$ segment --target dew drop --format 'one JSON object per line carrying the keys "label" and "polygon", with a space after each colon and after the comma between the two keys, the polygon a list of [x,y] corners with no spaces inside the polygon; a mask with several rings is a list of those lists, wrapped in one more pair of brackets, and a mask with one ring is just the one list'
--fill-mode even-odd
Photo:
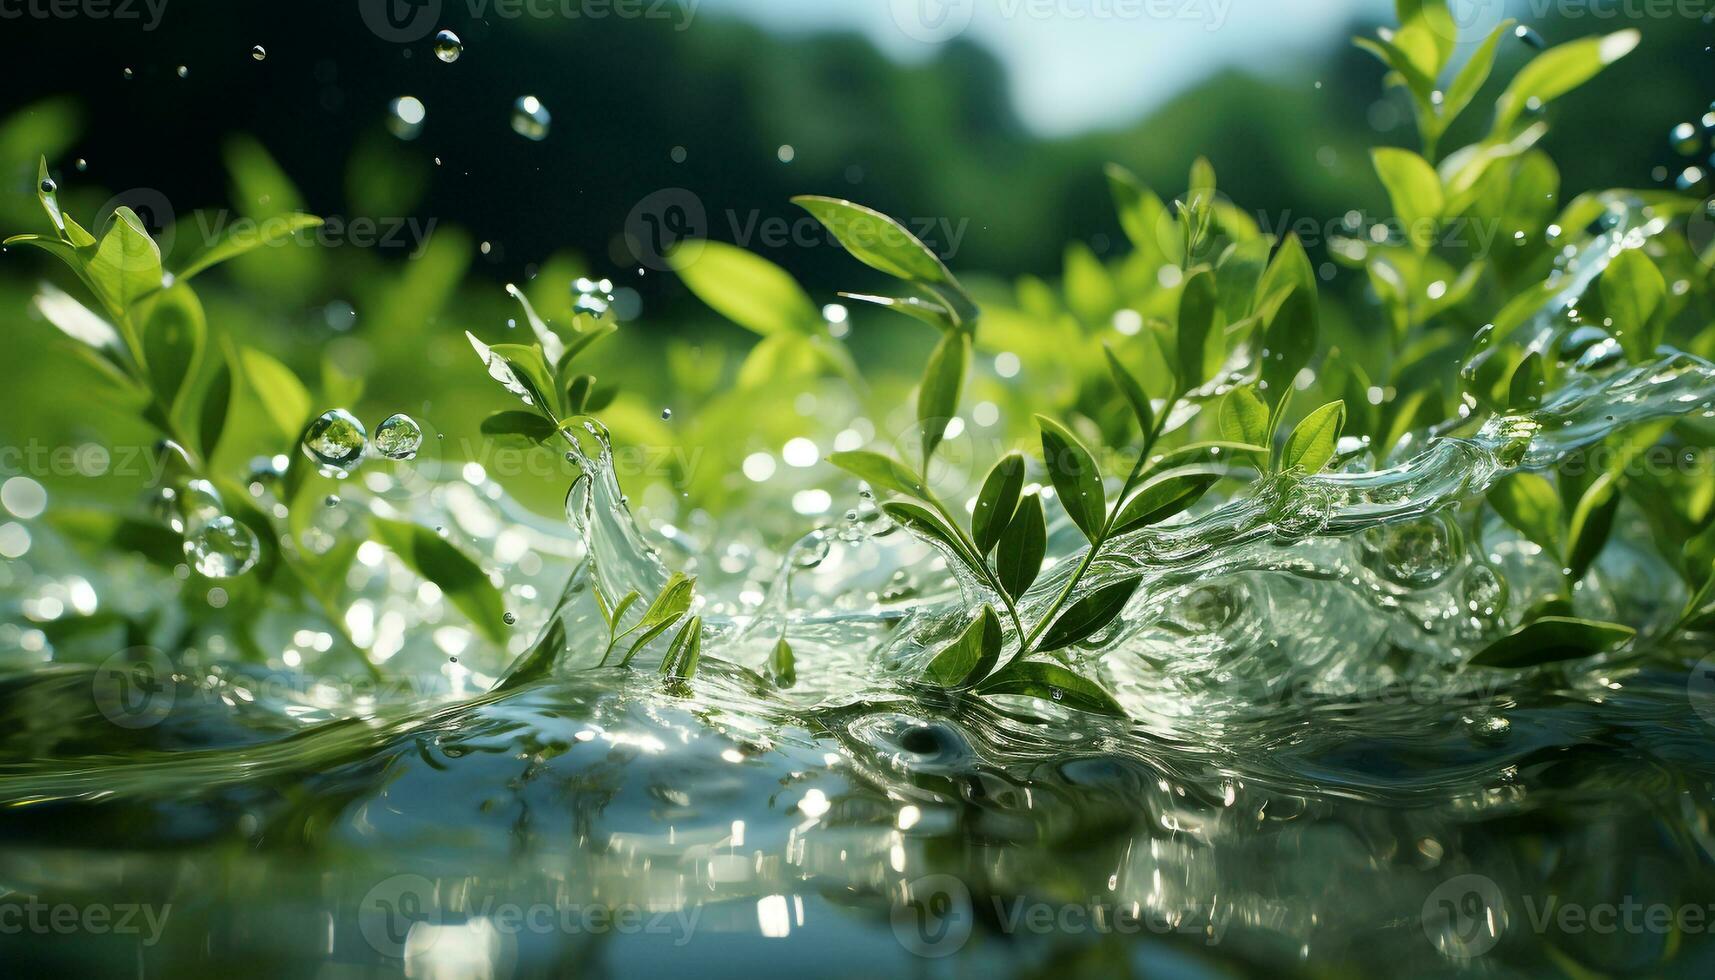
{"label": "dew drop", "polygon": [[1528,46],[1539,51],[1544,50],[1547,46],[1545,40],[1535,29],[1522,24],[1515,27],[1514,36]]}
{"label": "dew drop", "polygon": [[265,49],[262,45],[255,45],[251,50],[252,59],[258,62],[266,61],[267,53]]}
{"label": "dew drop", "polygon": [[130,80],[134,78],[134,70],[128,67],[122,70],[122,77],[126,80]]}
{"label": "dew drop", "polygon": [[43,194],[54,194],[57,190],[57,184],[52,178],[43,178],[40,183],[40,189]]}
{"label": "dew drop", "polygon": [[323,413],[310,425],[302,443],[303,453],[324,469],[336,473],[348,473],[354,470],[362,460],[367,440],[367,434],[360,421],[345,409],[335,409]]}
{"label": "dew drop", "polygon": [[457,61],[463,52],[463,45],[461,40],[452,30],[442,29],[436,35],[434,41],[434,53],[439,60],[449,64]]}
{"label": "dew drop", "polygon": [[671,420],[673,414],[671,408],[663,408],[660,414],[661,421],[667,421]]}
{"label": "dew drop", "polygon": [[324,499],[324,505],[329,508],[337,508],[341,503],[341,498],[335,494],[328,494]]}
{"label": "dew drop", "polygon": [[537,97],[530,95],[518,97],[514,104],[511,119],[512,129],[518,134],[534,141],[542,141],[548,134],[551,118],[550,113]]}
{"label": "dew drop", "polygon": [[390,416],[379,425],[374,438],[375,449],[383,456],[395,460],[409,460],[414,458],[419,450],[423,439],[422,429],[410,416],[401,413]]}
{"label": "dew drop", "polygon": [[504,623],[508,625],[515,625],[517,621],[516,615],[511,612],[506,612],[503,616]]}
{"label": "dew drop", "polygon": [[214,519],[190,536],[185,543],[185,552],[198,572],[205,577],[219,579],[231,578],[244,574],[256,564],[260,545],[255,534],[249,527],[224,514]]}
{"label": "dew drop", "polygon": [[177,67],[176,72],[177,76],[182,79],[187,78],[189,74],[188,66],[181,65]]}

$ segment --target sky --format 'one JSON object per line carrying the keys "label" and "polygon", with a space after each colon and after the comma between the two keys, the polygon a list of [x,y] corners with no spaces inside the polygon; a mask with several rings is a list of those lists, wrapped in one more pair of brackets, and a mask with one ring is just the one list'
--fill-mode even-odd
{"label": "sky", "polygon": [[1234,65],[1265,69],[1277,60],[1321,50],[1358,18],[1392,20],[1391,0],[700,0],[698,14],[737,15],[785,34],[832,29],[855,29],[867,35],[888,55],[907,61],[929,57],[939,43],[953,37],[975,40],[996,53],[1009,69],[1014,103],[1026,124],[1042,135],[1062,135],[1126,122],[1215,70]]}

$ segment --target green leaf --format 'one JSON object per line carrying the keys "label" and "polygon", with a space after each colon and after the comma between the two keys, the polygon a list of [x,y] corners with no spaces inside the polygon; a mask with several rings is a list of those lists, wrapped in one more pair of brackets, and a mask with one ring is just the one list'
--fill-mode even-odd
{"label": "green leaf", "polygon": [[1307,474],[1319,473],[1333,457],[1345,420],[1345,405],[1343,401],[1335,401],[1323,405],[1312,412],[1299,423],[1288,438],[1282,452],[1283,468],[1300,470]]}
{"label": "green leaf", "polygon": [[1017,510],[1025,473],[1025,460],[1021,454],[1014,452],[1002,457],[990,471],[977,497],[971,520],[972,537],[980,554],[986,555],[995,548]]}
{"label": "green leaf", "polygon": [[1662,310],[1667,291],[1665,279],[1653,261],[1639,247],[1623,250],[1611,259],[1600,280],[1600,293],[1605,311],[1611,320],[1611,331],[1633,363],[1642,363],[1650,358],[1661,341],[1661,318],[1656,315]]}
{"label": "green leaf", "polygon": [[893,521],[919,537],[944,544],[962,564],[969,564],[969,559],[955,531],[951,529],[937,516],[925,508],[914,503],[902,501],[889,501],[881,505],[881,510]]}
{"label": "green leaf", "polygon": [[1108,362],[1111,376],[1130,406],[1137,421],[1147,450],[1147,444],[1154,430],[1154,414],[1151,400],[1140,382],[1119,360],[1111,349],[1104,344],[1103,350]]}
{"label": "green leaf", "polygon": [[1088,638],[1108,625],[1121,613],[1141,582],[1141,577],[1131,577],[1097,589],[1067,607],[1047,630],[1039,642],[1036,649],[1046,652],[1065,648]]}
{"label": "green leaf", "polygon": [[1218,309],[1218,298],[1214,274],[1208,268],[1200,268],[1185,279],[1180,296],[1177,329],[1177,352],[1179,385],[1183,389],[1192,389],[1204,382],[1206,346]]}
{"label": "green leaf", "polygon": [[1632,638],[1636,631],[1620,624],[1557,616],[1538,618],[1494,642],[1469,661],[1471,666],[1507,668],[1521,668],[1581,658],[1605,652]]}
{"label": "green leaf", "polygon": [[232,365],[228,357],[223,355],[204,389],[198,413],[197,426],[199,450],[204,461],[213,458],[226,425],[231,402],[233,383]]}
{"label": "green leaf", "polygon": [[1040,497],[1034,492],[1025,495],[998,544],[994,563],[997,580],[1010,597],[1016,599],[1022,596],[1036,580],[1046,554],[1046,524]]}
{"label": "green leaf", "polygon": [[794,652],[784,636],[778,640],[771,653],[769,663],[769,674],[776,686],[784,688],[791,687],[796,683],[795,659]]}
{"label": "green leaf", "polygon": [[864,481],[877,490],[890,492],[921,499],[927,499],[927,491],[917,476],[901,463],[889,457],[875,452],[859,450],[832,453],[828,458],[829,462]]}
{"label": "green leaf", "polygon": [[482,421],[480,429],[484,437],[500,440],[511,440],[520,439],[531,445],[545,443],[552,439],[558,430],[552,422],[535,413],[515,410],[496,412]]}
{"label": "green leaf", "polygon": [[1617,490],[1618,477],[1611,471],[1603,473],[1587,487],[1574,508],[1568,529],[1566,553],[1567,565],[1571,570],[1570,577],[1573,581],[1581,580],[1608,540],[1621,498]]}
{"label": "green leaf", "polygon": [[477,563],[429,528],[406,522],[372,516],[371,525],[377,540],[396,554],[405,565],[440,588],[442,594],[472,622],[483,635],[496,644],[503,643],[506,635],[504,598]]}
{"label": "green leaf", "polygon": [[1562,504],[1549,481],[1540,475],[1532,473],[1516,473],[1498,482],[1488,492],[1487,499],[1504,521],[1520,532],[1524,537],[1554,555],[1560,555],[1559,540],[1562,523]]}
{"label": "green leaf", "polygon": [[1539,352],[1533,350],[1527,354],[1514,370],[1508,385],[1508,408],[1514,411],[1523,411],[1540,405],[1543,393],[1546,389],[1546,378],[1544,373],[1543,360]]}
{"label": "green leaf", "polygon": [[1289,290],[1302,294],[1310,304],[1311,320],[1314,321],[1317,280],[1308,256],[1296,234],[1288,233],[1258,282],[1255,307],[1262,308],[1275,296],[1284,296]]}
{"label": "green leaf", "polygon": [[1591,36],[1555,47],[1538,55],[1516,74],[1497,102],[1496,117],[1492,132],[1495,137],[1504,138],[1527,107],[1544,105],[1589,80],[1609,64],[1633,51],[1642,36],[1636,29],[1626,29],[1603,36]]}
{"label": "green leaf", "polygon": [[48,283],[43,282],[32,302],[35,309],[51,324],[67,336],[91,348],[116,356],[124,351],[124,343],[119,333],[110,323],[68,294]]}
{"label": "green leaf", "polygon": [[1094,542],[1100,534],[1106,517],[1105,493],[1098,464],[1088,449],[1072,433],[1057,422],[1037,414],[1036,419],[1041,430],[1044,458],[1057,496],[1068,515],[1090,541]]}
{"label": "green leaf", "polygon": [[1276,412],[1292,387],[1298,374],[1308,363],[1316,347],[1318,331],[1314,298],[1298,287],[1286,296],[1267,323],[1264,333],[1261,377],[1266,389],[1266,396]]}
{"label": "green leaf", "polygon": [[823,317],[811,298],[787,272],[771,262],[738,247],[715,241],[701,241],[690,247],[675,247],[668,257],[669,264],[695,295],[717,312],[741,326],[764,336],[778,332],[819,333],[823,328]]}
{"label": "green leaf", "polygon": [[226,229],[217,240],[183,268],[175,277],[178,282],[187,281],[209,268],[256,249],[273,245],[286,240],[304,230],[320,227],[324,223],[323,219],[311,215],[294,213],[272,217],[254,224],[247,222],[236,223]]}
{"label": "green leaf", "polygon": [[1099,685],[1076,674],[1059,665],[1040,661],[1016,660],[977,687],[977,693],[985,695],[1024,695],[1094,713],[1119,717],[1125,717],[1124,709]]}
{"label": "green leaf", "polygon": [[805,195],[792,198],[793,202],[802,207],[823,224],[852,255],[870,267],[903,280],[929,284],[956,285],[955,281],[938,256],[895,220],[875,210],[844,200],[820,196]]}
{"label": "green leaf", "polygon": [[702,621],[701,616],[692,616],[684,625],[672,641],[659,667],[659,674],[683,681],[693,679],[700,661]]}
{"label": "green leaf", "polygon": [[1001,623],[992,606],[985,605],[979,614],[952,644],[936,655],[927,668],[928,675],[935,683],[948,688],[957,688],[981,681],[992,670],[1000,655],[1003,637]]}
{"label": "green leaf", "polygon": [[842,292],[840,296],[847,299],[878,306],[906,315],[942,330],[952,330],[958,325],[951,311],[941,305],[914,297],[903,298]]}
{"label": "green leaf", "polygon": [[1269,410],[1267,405],[1252,386],[1234,387],[1224,396],[1218,410],[1218,427],[1223,440],[1264,446],[1268,443]]}
{"label": "green leaf", "polygon": [[1427,252],[1435,237],[1436,223],[1445,205],[1441,181],[1434,168],[1418,154],[1404,149],[1383,147],[1372,150],[1373,164],[1387,191],[1395,216],[1404,224],[1409,242],[1421,254]]}
{"label": "green leaf", "polygon": [[[541,349],[535,346],[515,344],[497,344],[487,348],[491,358],[488,364],[491,375],[514,393],[523,397],[541,412],[557,417],[555,397],[557,390],[553,383],[553,375]],[[496,361],[504,364],[518,390],[511,385],[495,371]]]}
{"label": "green leaf", "polygon": [[596,379],[591,375],[584,374],[575,376],[566,382],[563,395],[563,406],[568,414],[572,416],[584,414]]}
{"label": "green leaf", "polygon": [[1124,504],[1115,520],[1114,534],[1122,534],[1166,520],[1189,508],[1205,495],[1220,479],[1219,474],[1200,472],[1196,473],[1170,473],[1146,484]]}
{"label": "green leaf", "polygon": [[121,206],[115,212],[87,266],[90,283],[116,316],[123,316],[137,300],[162,288],[163,274],[159,248],[144,228],[140,220],[130,208]]}
{"label": "green leaf", "polygon": [[57,200],[57,190],[47,190],[52,184],[45,157],[41,155],[39,159],[37,192],[38,200],[55,230],[66,243],[75,248],[84,248],[96,243],[95,238],[63,212]]}
{"label": "green leaf", "polygon": [[1445,128],[1465,110],[1490,76],[1495,58],[1497,45],[1510,33],[1515,22],[1509,18],[1498,24],[1474,51],[1445,93],[1440,123],[1440,128]]}
{"label": "green leaf", "polygon": [[1110,189],[1121,226],[1135,248],[1145,255],[1160,259],[1162,230],[1169,220],[1166,208],[1158,197],[1142,185],[1132,173],[1119,165],[1110,163],[1105,169]]}
{"label": "green leaf", "polygon": [[681,572],[674,572],[644,612],[639,623],[628,632],[636,634],[636,638],[621,661],[621,666],[627,665],[644,646],[668,629],[688,612],[694,597],[695,580]]}
{"label": "green leaf", "polygon": [[970,356],[970,337],[964,331],[946,333],[932,352],[927,364],[918,397],[918,419],[922,428],[921,443],[925,470],[956,412],[965,372]]}
{"label": "green leaf", "polygon": [[154,305],[143,332],[143,349],[152,385],[165,406],[171,411],[181,392],[196,375],[206,346],[207,326],[201,303],[187,285],[176,284],[160,294]]}
{"label": "green leaf", "polygon": [[292,370],[262,351],[246,347],[239,350],[239,366],[248,385],[255,393],[264,411],[284,436],[290,439],[297,439],[310,419],[311,403],[309,393]]}

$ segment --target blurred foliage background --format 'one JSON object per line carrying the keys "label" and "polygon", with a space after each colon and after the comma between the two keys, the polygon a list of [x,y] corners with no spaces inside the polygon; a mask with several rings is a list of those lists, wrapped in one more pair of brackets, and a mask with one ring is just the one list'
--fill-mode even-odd
{"label": "blurred foliage background", "polygon": [[[300,209],[342,221],[324,248],[295,243],[249,255],[198,282],[214,330],[275,354],[312,388],[313,411],[344,405],[370,423],[406,410],[432,434],[425,453],[481,458],[480,420],[505,404],[472,355],[463,331],[499,342],[520,314],[502,285],[519,282],[549,320],[569,320],[578,276],[612,280],[624,329],[591,354],[586,368],[624,392],[605,414],[619,439],[644,449],[628,489],[670,518],[682,503],[718,510],[748,484],[741,461],[806,435],[827,452],[833,436],[867,415],[860,437],[904,430],[886,411],[908,402],[931,332],[891,313],[852,309],[846,340],[868,383],[856,388],[815,358],[779,356],[739,377],[758,338],[705,308],[673,273],[642,264],[623,233],[652,194],[688,192],[704,210],[708,237],[740,243],[789,269],[820,303],[881,280],[826,240],[776,243],[752,232],[775,220],[808,224],[787,197],[803,192],[848,197],[911,222],[932,221],[958,238],[934,243],[980,297],[1003,297],[1016,315],[993,318],[970,395],[996,409],[995,446],[1027,433],[1025,405],[1067,407],[1078,397],[1077,375],[1053,331],[1031,332],[1031,317],[1070,317],[1088,333],[1110,333],[1119,298],[1107,276],[1128,252],[1101,169],[1110,160],[1128,167],[1165,199],[1182,192],[1191,160],[1205,154],[1219,172],[1221,193],[1264,224],[1389,213],[1367,147],[1416,144],[1406,96],[1382,86],[1383,67],[1348,42],[1387,19],[1351,24],[1286,71],[1218,70],[1129,125],[1054,139],[1035,136],[1011,109],[1003,65],[978,44],[952,41],[923,63],[898,64],[855,33],[780,34],[705,10],[687,31],[659,19],[475,19],[454,3],[440,21],[466,44],[456,65],[436,61],[429,38],[403,45],[380,39],[350,11],[309,13],[296,5],[174,0],[159,30],[94,19],[10,22],[0,29],[0,59],[18,67],[0,100],[0,224],[8,234],[46,230],[34,193],[37,156],[46,155],[69,211],[90,227],[117,199],[140,210],[178,255],[202,245],[218,223]],[[1673,18],[1638,22],[1643,44],[1603,79],[1555,104],[1547,148],[1561,168],[1560,200],[1594,187],[1659,185],[1685,165],[1667,133],[1710,110],[1708,25]],[[0,395],[0,445],[46,448],[100,444],[119,454],[150,441],[131,408],[104,400],[101,387],[29,302],[43,279],[77,291],[51,259],[15,249],[0,257],[0,339],[10,371]],[[1377,317],[1362,271],[1326,265],[1325,337],[1362,349]],[[129,507],[148,480],[144,472],[77,473],[75,465],[31,473],[71,499]],[[571,474],[540,449],[536,465],[488,469],[530,506],[555,514]],[[281,451],[264,406],[252,404],[221,444],[218,465],[240,474],[253,456]],[[535,94],[554,116],[545,140],[524,140],[508,124],[514,98]],[[410,140],[389,129],[390,103],[405,95],[422,100],[428,116]],[[1615,27],[1585,18],[1531,23],[1550,44]],[[1509,37],[1490,89],[1536,52]],[[1459,145],[1488,124],[1487,112],[1470,112],[1443,145]],[[775,479],[827,484],[830,472],[782,465]],[[802,529],[803,516],[767,515],[764,531]],[[1000,353],[1017,354],[1023,375],[994,370]],[[1325,267],[1324,242],[1307,241],[1313,263]]]}

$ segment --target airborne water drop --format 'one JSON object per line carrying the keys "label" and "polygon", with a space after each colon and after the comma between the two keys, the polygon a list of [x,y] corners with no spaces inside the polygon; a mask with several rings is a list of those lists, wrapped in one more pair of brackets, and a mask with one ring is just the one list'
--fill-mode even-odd
{"label": "airborne water drop", "polygon": [[439,60],[449,64],[457,61],[463,52],[463,45],[461,40],[452,30],[442,29],[436,35],[434,41],[434,53]]}

